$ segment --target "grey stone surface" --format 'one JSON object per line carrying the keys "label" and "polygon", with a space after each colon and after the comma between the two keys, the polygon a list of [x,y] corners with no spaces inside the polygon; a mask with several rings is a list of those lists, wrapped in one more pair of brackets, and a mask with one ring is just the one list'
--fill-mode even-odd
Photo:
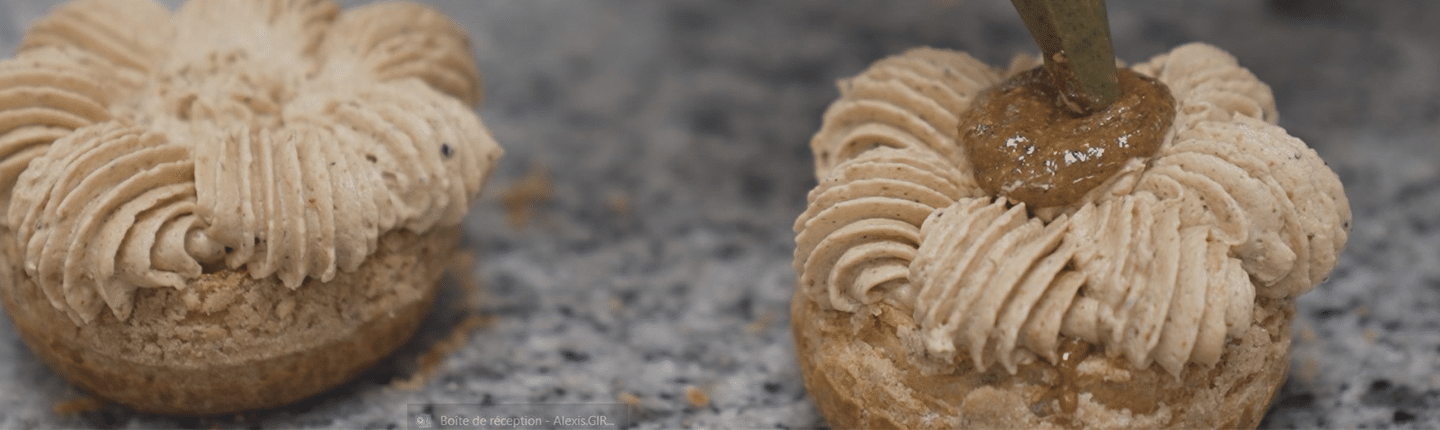
{"label": "grey stone surface", "polygon": [[[33,358],[8,322],[0,323],[0,428],[150,428],[159,427],[266,428],[396,428],[408,426],[407,404],[613,403],[624,397],[639,404],[632,423],[639,428],[804,428],[825,426],[799,380],[789,329],[791,226],[814,182],[808,142],[826,105],[837,96],[834,80],[859,73],[870,62],[920,44],[958,49],[997,65],[1019,52],[1037,51],[1008,3],[1002,0],[690,1],[452,0],[431,2],[468,28],[487,87],[480,113],[509,154],[467,221],[467,245],[477,260],[471,276],[482,286],[473,304],[451,279],[445,297],[412,343],[353,383],[290,407],[226,417],[180,418],[140,414],[114,404],[75,414],[56,414],[54,405],[84,395]],[[1285,128],[1317,149],[1345,182],[1356,218],[1351,241],[1331,279],[1301,298],[1291,375],[1262,426],[1277,428],[1440,428],[1440,131],[1440,3],[1419,1],[1261,0],[1188,1],[1110,0],[1117,55],[1139,61],[1184,42],[1205,41],[1228,50],[1274,89]],[[525,228],[508,225],[499,195],[535,168],[547,171],[554,197],[539,203]],[[392,384],[416,373],[418,357],[470,315],[485,318],[463,346],[447,355],[418,391]],[[11,54],[23,28],[53,2],[0,1],[0,52]],[[708,393],[709,402],[696,406],[687,401],[686,386]]]}

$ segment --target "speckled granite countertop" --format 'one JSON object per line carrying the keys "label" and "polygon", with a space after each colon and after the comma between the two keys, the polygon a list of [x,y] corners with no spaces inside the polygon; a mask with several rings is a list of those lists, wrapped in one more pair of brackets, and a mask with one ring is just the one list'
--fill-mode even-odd
{"label": "speckled granite countertop", "polygon": [[[354,383],[285,409],[203,419],[151,416],[112,405],[86,403],[84,395],[44,367],[21,343],[8,321],[0,324],[0,428],[134,427],[405,428],[411,404],[587,404],[627,402],[637,406],[631,423],[640,428],[805,428],[825,426],[805,392],[794,360],[787,309],[793,282],[791,225],[814,182],[808,144],[825,106],[837,96],[834,80],[856,74],[872,61],[921,44],[962,49],[989,63],[1005,63],[1016,51],[1036,52],[1008,1],[683,1],[456,0],[432,2],[468,28],[487,85],[481,114],[509,154],[467,222],[467,244],[476,261],[469,272],[448,281],[445,298],[409,346]],[[1268,0],[1182,1],[1110,0],[1117,55],[1138,61],[1188,41],[1206,41],[1230,51],[1274,89],[1285,128],[1317,149],[1345,182],[1356,218],[1351,241],[1331,279],[1301,298],[1291,375],[1262,426],[1312,428],[1440,427],[1440,44],[1440,3],[1413,1]],[[51,1],[0,2],[0,52],[10,55],[25,25],[49,8]],[[509,221],[507,209],[530,208],[523,227]]]}

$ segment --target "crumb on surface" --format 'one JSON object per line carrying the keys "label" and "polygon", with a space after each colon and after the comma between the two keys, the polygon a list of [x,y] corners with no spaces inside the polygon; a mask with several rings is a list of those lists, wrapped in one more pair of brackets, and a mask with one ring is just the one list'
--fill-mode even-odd
{"label": "crumb on surface", "polygon": [[773,312],[766,311],[762,313],[754,320],[745,326],[745,331],[750,334],[758,334],[764,331],[773,324],[775,317]]}
{"label": "crumb on surface", "polygon": [[513,227],[522,228],[528,225],[536,205],[550,200],[553,195],[553,187],[550,181],[548,171],[543,165],[535,164],[521,181],[511,183],[501,195],[502,203],[506,209],[508,222]]}
{"label": "crumb on surface", "polygon": [[459,282],[461,290],[461,305],[468,309],[478,309],[485,300],[485,293],[482,282],[476,273],[475,268],[478,260],[474,253],[466,249],[460,249],[452,258],[446,268],[447,273]]}
{"label": "crumb on surface", "polygon": [[1308,357],[1304,361],[1299,373],[1301,380],[1308,384],[1316,381],[1320,372],[1320,366],[1318,361],[1312,357]]}
{"label": "crumb on surface", "polygon": [[424,388],[430,377],[440,369],[445,357],[451,353],[461,348],[468,342],[470,333],[480,327],[492,325],[495,317],[487,315],[471,314],[455,326],[446,337],[438,341],[428,350],[417,358],[418,370],[409,377],[392,381],[391,386],[397,389],[405,391],[417,391]]}
{"label": "crumb on surface", "polygon": [[433,344],[430,348],[417,358],[418,370],[409,377],[392,381],[391,386],[404,391],[418,391],[424,388],[428,381],[440,368],[445,356],[464,347],[469,338],[469,334],[477,328],[493,324],[494,317],[475,312],[484,300],[482,285],[474,270],[477,263],[475,253],[461,248],[452,256],[445,270],[459,282],[461,290],[461,298],[459,306],[469,313],[466,318],[454,326],[446,336]]}
{"label": "crumb on surface", "polygon": [[606,202],[607,208],[615,214],[621,216],[626,216],[633,213],[632,205],[630,197],[625,193],[616,191],[610,194]]}
{"label": "crumb on surface", "polygon": [[696,408],[702,408],[707,407],[710,403],[710,397],[704,390],[693,385],[687,385],[684,389],[686,399],[690,405]]}
{"label": "crumb on surface", "polygon": [[642,399],[638,395],[628,392],[623,391],[616,395],[618,400],[627,405],[631,407],[638,407],[642,404]]}

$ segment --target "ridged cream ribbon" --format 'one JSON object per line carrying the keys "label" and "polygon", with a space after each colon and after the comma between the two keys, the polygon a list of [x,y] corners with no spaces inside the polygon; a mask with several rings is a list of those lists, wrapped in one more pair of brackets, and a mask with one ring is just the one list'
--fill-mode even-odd
{"label": "ridged cream ribbon", "polygon": [[377,237],[395,228],[424,231],[438,224],[457,225],[502,152],[469,106],[481,98],[480,84],[463,31],[437,12],[410,3],[381,3],[340,14],[332,2],[321,0],[195,0],[174,14],[149,0],[91,0],[66,4],[40,20],[28,32],[17,57],[0,63],[0,201],[9,209],[5,225],[14,232],[29,276],[36,280],[51,303],[82,325],[107,307],[120,320],[128,319],[136,287],[182,287],[209,267],[245,268],[256,279],[274,275],[294,289],[309,277],[328,282],[337,272],[355,270],[376,248]]}
{"label": "ridged cream ribbon", "polygon": [[1108,355],[1122,355],[1138,368],[1156,363],[1177,376],[1187,363],[1213,364],[1220,358],[1226,336],[1238,336],[1250,327],[1256,296],[1283,298],[1302,294],[1328,275],[1349,233],[1350,209],[1338,179],[1311,149],[1279,128],[1270,90],[1224,52],[1206,45],[1191,43],[1133,68],[1166,84],[1177,100],[1177,117],[1157,155],[1131,161],[1121,172],[1072,206],[1033,210],[981,193],[956,138],[956,118],[974,96],[1002,79],[1002,74],[961,53],[924,48],[882,60],[857,77],[841,83],[842,97],[831,105],[812,143],[820,184],[810,195],[807,210],[797,219],[795,264],[804,294],[826,307],[853,312],[883,299],[912,313],[928,353],[943,356],[965,354],[982,369],[997,362],[1011,372],[1037,355],[1053,362],[1061,334],[1104,345]]}

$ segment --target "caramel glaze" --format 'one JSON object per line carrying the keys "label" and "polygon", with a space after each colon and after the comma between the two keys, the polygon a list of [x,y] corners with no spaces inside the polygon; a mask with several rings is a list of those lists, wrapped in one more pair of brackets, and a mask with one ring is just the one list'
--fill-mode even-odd
{"label": "caramel glaze", "polygon": [[1079,201],[1085,194],[1117,173],[1131,158],[1153,156],[1175,117],[1175,100],[1164,84],[1126,69],[1117,70],[1122,96],[1108,107],[1086,114],[1077,114],[1063,105],[1052,79],[1042,66],[1020,73],[978,96],[959,120],[959,135],[975,171],[976,181],[985,192],[1025,203],[1031,209],[1067,205]]}
{"label": "caramel glaze", "polygon": [[1058,353],[1060,360],[1054,367],[1058,377],[1051,389],[1044,394],[1033,408],[1040,409],[1048,406],[1048,402],[1052,400],[1057,402],[1061,413],[1067,417],[1073,414],[1078,406],[1078,392],[1075,387],[1079,380],[1078,365],[1090,356],[1092,348],[1091,344],[1072,338],[1066,338],[1061,341]]}

